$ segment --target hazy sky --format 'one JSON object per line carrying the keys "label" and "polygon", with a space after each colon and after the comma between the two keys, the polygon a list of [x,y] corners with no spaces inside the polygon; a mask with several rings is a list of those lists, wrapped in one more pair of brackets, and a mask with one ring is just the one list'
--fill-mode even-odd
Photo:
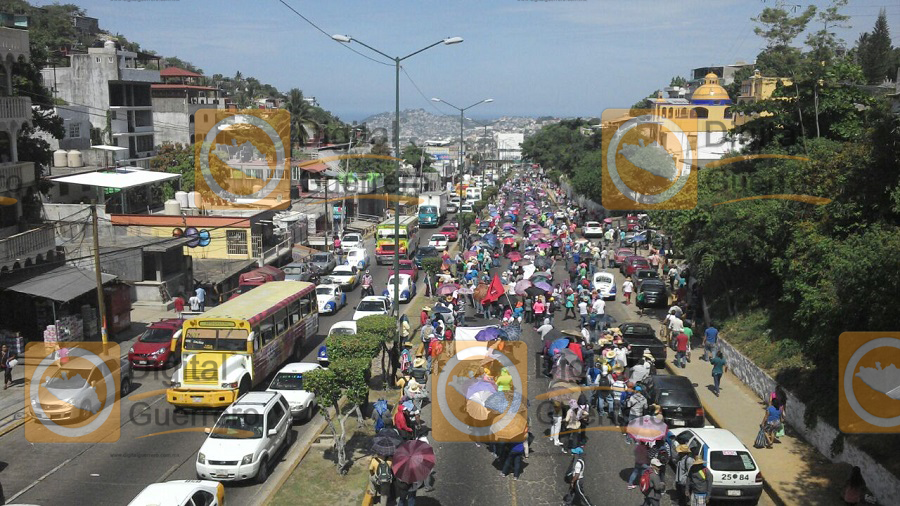
{"label": "hazy sky", "polygon": [[[403,62],[409,78],[401,72],[401,108],[424,108],[434,113],[457,114],[453,109],[427,99],[438,96],[462,108],[487,97],[496,101],[473,108],[469,117],[493,117],[505,115],[599,116],[604,108],[626,107],[694,67],[753,60],[763,46],[751,20],[766,6],[775,6],[775,0],[614,0],[552,1],[490,0],[386,0],[379,2],[356,0],[283,0],[322,29],[323,34],[276,0],[65,0],[86,8],[88,16],[99,17],[101,29],[123,34],[148,49],[187,60],[202,68],[207,75],[218,73],[233,76],[238,70],[285,91],[296,86],[347,121],[394,109],[394,66],[380,65],[353,53],[325,34],[348,34],[390,55],[403,56],[449,36],[464,37],[462,44],[435,47]],[[880,7],[886,7],[895,47],[900,44],[900,4],[895,0],[851,0],[845,12],[851,16],[850,27],[837,32],[851,46],[861,32],[871,31]],[[350,46],[367,55],[381,58],[354,42]],[[790,0],[781,3],[809,5],[807,0]]]}

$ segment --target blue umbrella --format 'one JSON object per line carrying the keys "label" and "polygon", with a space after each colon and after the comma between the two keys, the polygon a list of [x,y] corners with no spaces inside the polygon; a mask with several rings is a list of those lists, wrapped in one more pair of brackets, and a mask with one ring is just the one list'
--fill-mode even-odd
{"label": "blue umbrella", "polygon": [[475,341],[490,341],[498,339],[504,339],[508,337],[507,332],[497,327],[488,327],[478,332],[475,336]]}
{"label": "blue umbrella", "polygon": [[485,407],[493,411],[500,413],[504,413],[511,410],[514,411],[518,411],[523,402],[523,398],[520,392],[496,392],[489,397],[485,402]]}
{"label": "blue umbrella", "polygon": [[485,235],[484,235],[482,239],[489,242],[495,242],[498,240],[498,236],[496,234],[490,233]]}
{"label": "blue umbrella", "polygon": [[561,338],[554,341],[551,345],[549,351],[552,356],[555,349],[559,349],[561,353],[561,351],[568,348],[570,341],[566,338]]}
{"label": "blue umbrella", "polygon": [[436,306],[433,308],[433,312],[438,313],[450,313],[453,311],[449,308],[444,306]]}
{"label": "blue umbrella", "polygon": [[406,400],[408,401],[404,401],[401,405],[406,409],[409,411],[414,411],[415,409],[413,402],[410,400]]}

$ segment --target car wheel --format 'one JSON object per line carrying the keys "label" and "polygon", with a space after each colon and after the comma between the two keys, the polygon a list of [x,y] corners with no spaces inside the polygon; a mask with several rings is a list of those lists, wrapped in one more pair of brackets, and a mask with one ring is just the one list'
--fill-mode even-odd
{"label": "car wheel", "polygon": [[126,377],[121,380],[120,391],[120,398],[126,396],[130,392],[131,388],[131,382],[130,378]]}
{"label": "car wheel", "polygon": [[239,384],[238,397],[240,397],[249,392],[251,388],[250,380],[246,377],[244,377]]}
{"label": "car wheel", "polygon": [[267,480],[269,472],[268,465],[268,457],[263,457],[260,464],[255,480],[257,484],[263,484]]}

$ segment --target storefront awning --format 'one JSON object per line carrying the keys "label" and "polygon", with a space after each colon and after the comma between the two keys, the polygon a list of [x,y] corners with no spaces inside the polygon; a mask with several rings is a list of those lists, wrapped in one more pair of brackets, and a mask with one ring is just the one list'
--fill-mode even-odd
{"label": "storefront awning", "polygon": [[[60,302],[67,302],[97,288],[95,270],[83,269],[72,266],[62,266],[19,283],[4,287],[8,290],[36,297],[51,299]],[[102,280],[104,284],[116,279],[116,275],[101,273]]]}

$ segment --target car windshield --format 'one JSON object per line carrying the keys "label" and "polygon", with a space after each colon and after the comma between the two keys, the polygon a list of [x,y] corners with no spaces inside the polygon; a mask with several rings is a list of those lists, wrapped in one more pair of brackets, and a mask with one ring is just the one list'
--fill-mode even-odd
{"label": "car windshield", "polygon": [[273,380],[269,388],[273,390],[303,390],[303,373],[278,373]]}
{"label": "car windshield", "polygon": [[352,269],[348,266],[340,266],[336,268],[332,271],[333,276],[334,275],[353,275],[354,273]]}
{"label": "car windshield", "polygon": [[433,235],[431,239],[434,242],[441,242],[446,241],[446,237],[442,235]]}
{"label": "car windshield", "polygon": [[258,439],[262,437],[263,431],[263,418],[262,414],[256,413],[236,413],[232,414],[224,414],[219,420],[210,435],[211,438],[220,439]]}
{"label": "car windshield", "polygon": [[424,206],[420,207],[420,212],[428,214],[436,214],[437,212],[437,207],[435,206]]}
{"label": "car windshield", "polygon": [[248,331],[240,329],[223,329],[201,328],[192,328],[187,330],[184,340],[184,350],[191,351],[247,351],[247,343]]}
{"label": "car windshield", "polygon": [[613,282],[613,278],[606,276],[600,276],[595,279],[596,284],[597,283],[605,283],[610,284]]}
{"label": "car windshield", "polygon": [[314,262],[325,263],[329,262],[329,256],[326,254],[316,254],[312,256],[312,261]]}
{"label": "car windshield", "polygon": [[356,333],[353,328],[343,327],[333,328],[330,333],[330,335],[355,335]]}
{"label": "car windshield", "polygon": [[688,389],[661,389],[660,392],[658,402],[661,406],[669,406],[692,407],[697,408],[701,407],[699,400],[694,392]]}
{"label": "car windshield", "polygon": [[345,235],[343,241],[346,242],[359,242],[360,240],[360,236],[355,234],[347,234],[349,235]]}
{"label": "car windshield", "polygon": [[716,471],[729,471],[733,472],[752,471],[756,470],[756,466],[749,452],[745,451],[709,451],[710,459],[709,467]]}
{"label": "car windshield", "polygon": [[286,275],[298,275],[303,274],[303,269],[300,267],[284,267],[283,269]]}
{"label": "car windshield", "polygon": [[139,340],[146,343],[164,343],[169,342],[172,338],[172,330],[163,328],[148,328],[142,335]]}
{"label": "car windshield", "polygon": [[67,369],[59,369],[49,378],[45,382],[42,386],[49,389],[70,389],[75,390],[80,389],[86,386],[88,378],[90,374],[90,370],[82,369]]}
{"label": "car windshield", "polygon": [[588,227],[594,228],[599,227],[599,223],[597,222],[586,222],[585,226]]}
{"label": "car windshield", "polygon": [[357,311],[373,312],[384,311],[384,305],[381,301],[370,300],[368,301],[361,301],[357,307]]}
{"label": "car windshield", "polygon": [[430,246],[428,247],[422,247],[417,250],[418,252],[418,256],[423,257],[436,254],[437,252],[435,248]]}
{"label": "car windshield", "polygon": [[327,287],[318,287],[316,290],[316,294],[319,295],[330,295],[334,292],[333,288]]}

